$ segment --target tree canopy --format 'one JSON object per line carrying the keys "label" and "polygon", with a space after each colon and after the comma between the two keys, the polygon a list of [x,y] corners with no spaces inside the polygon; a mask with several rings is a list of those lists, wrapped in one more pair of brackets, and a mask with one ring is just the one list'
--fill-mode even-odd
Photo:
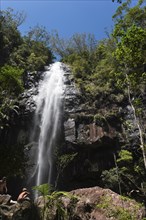
{"label": "tree canopy", "polygon": [[[19,30],[19,26],[25,21],[25,12],[15,12],[13,9],[9,8],[5,11],[1,11],[0,14],[0,136],[3,140],[0,144],[0,160],[2,165],[0,171],[0,175],[4,175],[4,171],[9,176],[15,173],[15,175],[23,175],[26,160],[24,152],[24,146],[15,146],[11,143],[11,147],[7,140],[9,140],[7,136],[11,125],[15,123],[16,117],[14,116],[19,115],[19,102],[18,104],[19,95],[23,92],[24,88],[24,74],[28,71],[36,71],[43,70],[45,65],[48,65],[53,62],[54,57],[49,46],[48,41],[48,35],[44,28],[40,27],[35,27],[28,31],[27,36],[22,36]],[[8,161],[11,163],[11,166],[5,166]],[[13,157],[9,155],[13,152]],[[14,158],[13,161],[9,159]]]}

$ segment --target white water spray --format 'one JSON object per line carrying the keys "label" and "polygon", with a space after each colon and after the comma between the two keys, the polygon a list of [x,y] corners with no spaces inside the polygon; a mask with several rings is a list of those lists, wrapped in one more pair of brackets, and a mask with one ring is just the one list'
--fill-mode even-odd
{"label": "white water spray", "polygon": [[57,62],[51,65],[50,70],[46,71],[43,81],[39,84],[39,90],[38,94],[35,99],[36,103],[35,126],[34,132],[34,136],[37,136],[37,143],[36,157],[35,170],[33,176],[35,176],[35,185],[39,185],[45,183],[52,184],[53,180],[54,173],[53,161],[54,163],[54,148],[57,146],[58,136],[61,130],[61,123],[62,107],[64,88],[63,78],[64,72],[61,66],[61,62]]}

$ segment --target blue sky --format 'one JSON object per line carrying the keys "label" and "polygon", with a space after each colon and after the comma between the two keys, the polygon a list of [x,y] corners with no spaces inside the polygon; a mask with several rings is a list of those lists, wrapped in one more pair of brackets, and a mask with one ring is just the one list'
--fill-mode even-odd
{"label": "blue sky", "polygon": [[55,1],[57,0],[52,1],[48,0],[42,1],[37,1],[33,0],[33,1],[26,0],[26,1],[19,0],[13,1],[15,0],[1,0],[1,9],[4,10],[10,7],[18,11],[24,11],[27,16],[24,24],[20,26],[20,30],[24,35],[28,31],[30,27],[34,27],[36,25],[41,25],[46,27],[49,32],[56,30],[60,33],[58,34],[64,38],[71,37],[75,33],[83,33],[83,32],[95,34],[95,35],[98,40],[102,39],[106,36],[105,32],[106,28],[110,33],[113,25],[112,16],[115,12],[119,4],[111,2],[113,0],[99,0],[91,1],[93,0],[87,1],[76,0],[70,1],[72,0],[61,1],[63,0]]}

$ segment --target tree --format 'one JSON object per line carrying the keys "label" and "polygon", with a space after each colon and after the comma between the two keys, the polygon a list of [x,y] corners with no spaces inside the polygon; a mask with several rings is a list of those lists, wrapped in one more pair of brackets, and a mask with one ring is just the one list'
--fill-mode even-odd
{"label": "tree", "polygon": [[50,36],[48,32],[47,32],[45,27],[37,25],[35,27],[31,28],[30,29],[27,33],[27,37],[29,41],[32,41],[39,42],[43,43],[44,46],[49,47],[50,45]]}
{"label": "tree", "polygon": [[48,64],[52,63],[54,57],[50,49],[43,44],[45,43],[41,42],[32,40],[30,38],[26,37],[24,38],[23,39],[23,43],[15,50],[11,53],[9,63],[14,66],[17,66],[22,69],[22,68],[26,71],[30,71],[43,70],[45,65],[50,65]]}
{"label": "tree", "polygon": [[[23,176],[27,159],[24,153],[25,151],[23,143],[20,147],[16,141],[10,143],[9,135],[13,126],[18,118],[20,112],[19,103],[19,96],[23,91],[24,87],[22,86],[24,85],[23,78],[24,80],[23,74],[28,71],[36,71],[44,69],[44,65],[49,65],[52,61],[54,57],[49,47],[48,42],[47,34],[44,29],[37,27],[30,31],[27,36],[22,36],[18,29],[20,25],[24,22],[25,18],[25,14],[22,12],[16,12],[12,9],[9,8],[5,11],[1,11],[0,14],[0,80],[0,136],[1,140],[0,147],[1,156],[0,159],[5,166],[1,166],[0,175],[4,175],[5,172],[7,172],[8,176],[14,175]],[[13,151],[13,162],[11,159],[11,155]],[[10,167],[8,166],[9,162],[12,166]]]}
{"label": "tree", "polygon": [[[129,120],[124,118],[123,125],[125,136],[126,144],[122,145],[119,153],[117,152],[116,158],[115,167],[109,170],[104,171],[102,175],[103,185],[105,187],[109,187],[119,193],[119,183],[123,195],[123,193],[141,201],[145,200],[145,191],[146,177],[145,179],[146,161],[145,136],[144,131],[145,131],[144,118],[144,105],[143,98],[145,93],[145,89],[146,75],[144,70],[146,45],[145,43],[146,39],[145,32],[145,21],[146,23],[145,12],[146,8],[144,5],[142,8],[143,1],[138,1],[136,7],[130,8],[131,1],[127,1],[117,8],[116,14],[114,15],[115,25],[111,38],[113,39],[114,43],[113,42],[112,58],[114,60],[111,72],[113,72],[113,75],[111,75],[111,80],[114,76],[114,86],[118,88],[124,95],[124,104],[131,106],[131,110],[127,116],[131,115]],[[137,193],[136,197],[130,193],[135,191]],[[118,170],[118,176],[116,166],[117,164]]]}
{"label": "tree", "polygon": [[24,13],[17,13],[19,12],[14,13],[13,9],[10,9],[10,8],[6,11],[1,11],[0,18],[0,46],[0,55],[1,53],[0,60],[0,66],[1,66],[8,62],[9,60],[10,55],[14,50],[16,48],[21,44],[22,40],[20,32],[18,30],[18,26],[22,24],[25,18],[25,17]]}
{"label": "tree", "polygon": [[116,59],[119,61],[122,66],[126,66],[130,69],[128,70],[133,70],[141,67],[142,64],[145,64],[146,60],[146,41],[145,43],[146,37],[146,30],[140,27],[137,27],[134,23],[132,26],[128,28],[127,32],[122,35],[119,42],[117,44],[117,48],[115,52]]}
{"label": "tree", "polygon": [[22,79],[23,69],[20,69],[16,67],[8,66],[10,65],[6,65],[1,68],[0,69],[0,87],[1,91],[5,92],[12,97],[12,96],[16,96],[20,94],[23,90],[23,86]]}
{"label": "tree", "polygon": [[131,1],[132,0],[127,0],[127,1],[117,8],[116,12],[113,16],[113,19],[115,23],[114,34],[116,38],[117,42],[123,34],[127,31],[127,29],[133,25],[135,25],[138,27],[145,28],[146,26],[146,8],[144,5],[143,7],[144,0],[139,0],[137,3],[137,5],[131,8],[130,9]]}
{"label": "tree", "polygon": [[45,29],[46,28],[37,26],[33,28],[31,28],[28,32],[26,36],[22,37],[18,29],[19,26],[24,22],[25,18],[25,14],[22,12],[14,12],[14,10],[10,8],[9,7],[6,11],[2,11],[1,13],[0,20],[0,42],[1,40],[0,49],[1,56],[0,59],[0,66],[7,64],[18,67],[22,69],[22,68],[26,70],[32,71],[37,70],[42,70],[45,65],[49,65],[53,61],[54,57],[51,50],[49,46],[49,35]]}
{"label": "tree", "polygon": [[60,37],[57,31],[56,31],[51,35],[50,39],[51,45],[52,50],[63,59],[68,56],[74,54],[72,53],[80,54],[80,55],[87,52],[87,53],[95,50],[97,42],[94,35],[90,34],[83,33],[81,34],[75,34],[70,38],[65,40],[61,38]]}
{"label": "tree", "polygon": [[[117,3],[122,3],[122,0],[117,0]],[[112,2],[115,2],[115,0],[112,0]]]}
{"label": "tree", "polygon": [[[42,219],[52,219],[52,213],[55,212],[56,212],[56,218],[58,219],[62,219],[66,220],[71,218],[74,216],[73,209],[78,200],[77,196],[76,196],[64,191],[53,191],[52,186],[48,184],[41,184],[43,185],[35,186],[34,185],[33,189],[38,191],[43,197],[43,203],[44,203],[41,211],[42,211],[41,215]],[[68,203],[66,208],[64,205],[64,203],[62,199],[64,197],[69,199],[69,203]]]}
{"label": "tree", "polygon": [[[138,8],[142,2],[143,1],[139,1],[139,4],[132,9],[128,9],[126,4],[126,9],[127,13],[124,17],[124,18],[122,22],[118,20],[114,31],[113,35],[116,39],[117,45],[116,51],[115,51],[114,55],[120,67],[124,69],[125,80],[124,81],[125,85],[127,85],[127,92],[129,103],[130,104],[133,111],[134,118],[138,128],[139,132],[140,147],[142,151],[145,169],[146,169],[146,151],[145,149],[143,133],[141,124],[138,117],[136,110],[136,106],[134,106],[134,102],[132,100],[136,99],[139,93],[141,92],[139,88],[139,83],[146,80],[145,75],[143,71],[141,71],[141,67],[146,61],[146,31],[144,26],[145,22],[141,20],[142,16],[146,21],[145,13],[144,15],[145,7],[142,9]],[[140,10],[141,12],[141,16],[137,16],[139,12]],[[136,16],[131,17],[131,13]]]}
{"label": "tree", "polygon": [[19,95],[23,90],[23,85],[22,78],[23,70],[20,70],[19,68],[6,65],[4,67],[0,68],[0,130],[5,128],[9,126],[10,120],[10,118],[13,118],[13,113],[18,114],[19,107],[18,106],[16,103],[17,103],[17,99]]}

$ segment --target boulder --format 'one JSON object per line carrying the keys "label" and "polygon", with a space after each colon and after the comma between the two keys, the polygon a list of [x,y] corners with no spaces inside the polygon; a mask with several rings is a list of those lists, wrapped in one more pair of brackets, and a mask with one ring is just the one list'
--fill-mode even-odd
{"label": "boulder", "polygon": [[[48,205],[50,201],[43,200],[45,199],[41,197],[36,201],[38,208],[44,210],[44,219],[51,220],[61,219],[82,220],[120,220],[131,220],[129,219],[136,220],[142,220],[145,215],[145,208],[134,200],[121,196],[114,192],[109,189],[105,189],[98,187],[94,187],[90,188],[85,188],[74,190],[69,192],[59,198],[54,202],[52,201],[53,206]],[[59,212],[62,208],[63,212]],[[44,202],[45,201],[45,205]]]}
{"label": "boulder", "polygon": [[25,200],[21,203],[18,203],[11,200],[11,196],[9,195],[0,195],[0,219],[5,220],[39,220],[39,216],[35,207],[31,201],[29,200]]}

